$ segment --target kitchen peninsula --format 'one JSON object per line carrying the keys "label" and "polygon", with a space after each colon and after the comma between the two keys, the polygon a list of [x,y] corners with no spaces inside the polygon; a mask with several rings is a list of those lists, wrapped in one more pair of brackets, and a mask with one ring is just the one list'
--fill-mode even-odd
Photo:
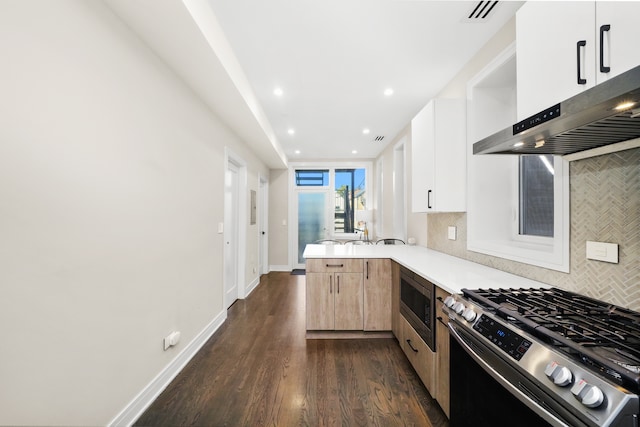
{"label": "kitchen peninsula", "polygon": [[388,337],[390,330],[428,391],[438,402],[448,417],[450,412],[449,335],[446,316],[441,310],[446,296],[461,293],[461,289],[512,288],[540,288],[548,285],[422,247],[405,245],[306,245],[304,255],[306,262],[306,304],[307,338],[331,338]]}
{"label": "kitchen peninsula", "polygon": [[311,244],[306,246],[303,256],[308,261],[312,259],[389,259],[423,277],[448,293],[460,293],[460,289],[467,288],[473,289],[502,287],[515,288],[540,287],[548,286],[546,284],[452,256],[420,246],[402,245],[327,245]]}

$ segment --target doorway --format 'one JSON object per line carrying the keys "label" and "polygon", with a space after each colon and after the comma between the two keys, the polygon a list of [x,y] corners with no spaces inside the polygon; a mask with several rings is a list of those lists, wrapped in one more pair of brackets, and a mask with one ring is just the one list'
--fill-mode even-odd
{"label": "doorway", "polygon": [[246,244],[247,200],[243,195],[247,194],[246,171],[246,165],[240,157],[234,155],[226,149],[225,189],[224,194],[224,291],[223,301],[224,308],[228,309],[237,299],[245,297],[244,275]]}
{"label": "doorway", "polygon": [[258,203],[259,209],[258,215],[259,227],[259,275],[266,274],[269,272],[268,257],[268,237],[267,233],[268,225],[268,189],[269,191],[268,181],[264,176],[260,175],[259,178],[259,199]]}

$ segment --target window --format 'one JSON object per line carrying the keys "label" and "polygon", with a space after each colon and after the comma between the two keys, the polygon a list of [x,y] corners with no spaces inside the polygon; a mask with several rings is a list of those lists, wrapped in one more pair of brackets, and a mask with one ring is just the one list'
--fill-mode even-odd
{"label": "window", "polygon": [[519,235],[527,236],[554,237],[554,171],[552,155],[542,155],[536,156],[524,155],[520,157],[519,172]]}
{"label": "window", "polygon": [[351,233],[362,232],[364,229],[363,221],[359,221],[361,215],[356,215],[356,211],[366,211],[365,169],[335,169],[335,194],[334,227],[334,233]]}
{"label": "window", "polygon": [[324,187],[329,185],[329,170],[296,170],[295,173],[296,186],[303,187]]}

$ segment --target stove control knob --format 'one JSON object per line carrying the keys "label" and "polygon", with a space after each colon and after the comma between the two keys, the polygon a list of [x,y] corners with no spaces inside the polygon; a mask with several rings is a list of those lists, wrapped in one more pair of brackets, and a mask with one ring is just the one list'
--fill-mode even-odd
{"label": "stove control knob", "polygon": [[465,307],[463,303],[461,302],[457,302],[453,305],[452,309],[458,314],[462,314],[465,309]]}
{"label": "stove control knob", "polygon": [[601,389],[596,386],[589,384],[584,380],[579,380],[571,389],[571,391],[578,400],[585,406],[591,408],[595,408],[599,406],[603,403],[604,399],[604,395]]}
{"label": "stove control knob", "polygon": [[455,303],[456,302],[452,295],[448,296],[447,296],[444,301],[444,305],[448,307],[449,308],[451,308]]}
{"label": "stove control knob", "polygon": [[545,367],[545,371],[546,376],[550,379],[557,385],[561,387],[564,387],[571,384],[573,377],[572,372],[567,367],[559,365],[556,361],[552,361]]}
{"label": "stove control knob", "polygon": [[470,308],[465,308],[462,314],[463,318],[469,322],[472,322],[476,317],[477,316],[474,310]]}

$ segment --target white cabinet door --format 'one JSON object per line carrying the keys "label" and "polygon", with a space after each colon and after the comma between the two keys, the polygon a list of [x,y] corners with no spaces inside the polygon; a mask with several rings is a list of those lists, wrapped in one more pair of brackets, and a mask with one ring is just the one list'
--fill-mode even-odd
{"label": "white cabinet door", "polygon": [[[526,2],[518,11],[516,15],[517,83],[517,111],[519,121],[595,85],[595,2],[569,2]],[[580,48],[578,57],[578,44],[582,40],[586,45]],[[578,71],[585,82],[578,84]]]}
{"label": "white cabinet door", "polygon": [[[596,2],[596,15],[597,77],[597,82],[599,83],[617,75],[634,67],[640,65],[640,50],[638,43],[640,36],[640,2],[636,1],[622,2],[612,1]],[[609,72],[601,71],[601,65],[610,68]],[[603,46],[602,51],[600,46],[601,34],[602,33]]]}
{"label": "white cabinet door", "polygon": [[466,118],[464,101],[457,99],[433,99],[421,110],[411,122],[412,130],[412,212],[461,212],[466,210]]}

